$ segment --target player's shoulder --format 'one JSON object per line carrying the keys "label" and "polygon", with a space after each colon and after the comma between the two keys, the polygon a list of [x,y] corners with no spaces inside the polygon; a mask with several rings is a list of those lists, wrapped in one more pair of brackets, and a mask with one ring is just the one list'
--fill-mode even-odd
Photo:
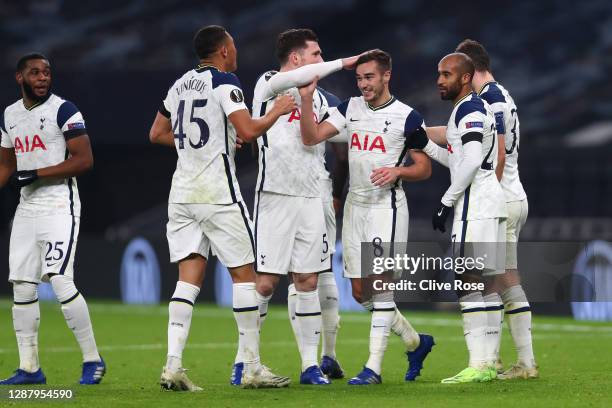
{"label": "player's shoulder", "polygon": [[458,126],[460,121],[470,114],[481,114],[486,115],[487,109],[487,103],[475,93],[469,94],[460,101],[455,108],[455,125]]}
{"label": "player's shoulder", "polygon": [[5,108],[2,112],[5,117],[13,114],[19,111],[24,109],[23,100],[24,99],[19,99],[13,103],[5,107]]}
{"label": "player's shoulder", "polygon": [[272,77],[278,73],[278,71],[274,70],[270,70],[263,72],[257,79],[256,84],[268,82]]}
{"label": "player's shoulder", "polygon": [[325,99],[325,100],[330,107],[335,107],[339,105],[339,104],[343,102],[334,94],[328,91],[327,91],[321,87],[317,87],[316,91],[317,90],[321,98]]}
{"label": "player's shoulder", "polygon": [[360,107],[361,105],[365,104],[362,97],[350,97],[337,104],[336,108],[343,116],[347,117],[347,111],[354,111]]}
{"label": "player's shoulder", "polygon": [[52,95],[49,101],[53,110],[56,111],[56,115],[58,126],[62,127],[65,122],[69,119],[76,114],[80,112],[78,108],[72,101],[68,100],[56,95]]}
{"label": "player's shoulder", "polygon": [[397,106],[393,109],[404,119],[404,127],[406,131],[417,129],[424,125],[424,119],[422,115],[419,111],[408,105],[398,100]]}
{"label": "player's shoulder", "polygon": [[507,102],[503,87],[496,82],[490,82],[485,84],[482,89],[480,93],[480,97],[490,104],[501,103],[505,103]]}
{"label": "player's shoulder", "polygon": [[215,68],[211,68],[210,71],[211,75],[212,87],[214,89],[220,86],[225,85],[232,85],[237,87],[242,88],[241,84],[237,76],[233,73],[220,71]]}
{"label": "player's shoulder", "polygon": [[268,85],[268,81],[275,75],[279,72],[274,70],[270,70],[262,73],[258,78],[255,85],[254,92],[254,101],[260,101],[265,99],[269,99],[271,97]]}

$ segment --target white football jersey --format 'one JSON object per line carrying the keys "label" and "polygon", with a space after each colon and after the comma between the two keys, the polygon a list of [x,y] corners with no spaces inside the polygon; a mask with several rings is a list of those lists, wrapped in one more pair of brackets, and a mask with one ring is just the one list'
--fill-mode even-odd
{"label": "white football jersey", "polygon": [[489,103],[494,113],[496,122],[497,133],[505,135],[505,142],[506,160],[501,185],[506,197],[506,202],[521,201],[527,197],[519,177],[518,163],[518,159],[520,139],[520,123],[518,118],[517,109],[513,99],[505,88],[496,82],[489,82],[484,85],[479,92],[479,96]]}
{"label": "white football jersey", "polygon": [[196,69],[188,71],[171,86],[159,112],[171,119],[178,159],[176,169],[173,176],[169,202],[176,203],[228,204],[242,201],[241,195],[235,172],[235,154],[236,130],[226,117],[236,111],[247,108],[238,78],[234,74],[223,72],[212,66],[199,65]]}
{"label": "white football jersey", "polygon": [[346,129],[348,137],[349,159],[349,192],[351,201],[369,206],[385,208],[391,208],[406,199],[399,179],[393,186],[376,186],[370,180],[371,173],[375,168],[400,166],[403,162],[408,151],[407,141],[414,131],[424,127],[423,117],[416,110],[392,97],[387,103],[376,108],[372,107],[360,97],[352,97],[339,105],[331,114],[327,121],[335,127],[340,132]]}
{"label": "white football jersey", "polygon": [[[291,88],[285,93],[292,95],[298,104],[298,108],[292,112],[281,116],[267,132],[257,139],[259,151],[259,171],[256,190],[288,195],[306,197],[320,197],[319,176],[321,162],[321,148],[316,146],[305,146],[302,141],[300,127],[301,110],[299,108],[301,104],[301,99],[297,88]],[[273,107],[275,95],[266,83],[277,71],[268,71],[259,78],[255,87],[253,101],[253,118],[263,117]],[[317,123],[327,116],[328,110],[327,99],[316,89],[313,101],[313,111]]]}
{"label": "white football jersey", "polygon": [[[327,167],[327,164],[325,156],[326,150],[326,143],[321,143],[316,145],[318,151],[319,157],[318,166],[319,180],[331,181],[331,175]],[[322,96],[327,102],[328,108],[328,114],[321,119],[325,120],[333,112],[341,102],[339,98],[332,93],[328,92],[321,88],[316,88]]]}
{"label": "white football jersey", "polygon": [[[69,157],[66,141],[87,133],[85,123],[82,115],[74,104],[51,93],[47,100],[28,109],[24,105],[21,99],[6,108],[0,121],[1,133],[1,146],[14,149],[17,162],[17,170],[34,170],[59,164]],[[21,196],[16,215],[35,216],[58,214],[67,214],[79,216],[81,207],[76,179],[72,177],[67,179],[41,178],[21,189]]]}
{"label": "white football jersey", "polygon": [[496,133],[494,116],[490,106],[475,93],[470,93],[455,104],[447,126],[447,149],[449,153],[449,168],[452,182],[458,172],[463,159],[463,136],[474,132],[482,134],[482,163],[470,185],[455,203],[454,208],[455,213],[454,220],[470,220],[506,217],[505,197],[494,171],[497,162]]}

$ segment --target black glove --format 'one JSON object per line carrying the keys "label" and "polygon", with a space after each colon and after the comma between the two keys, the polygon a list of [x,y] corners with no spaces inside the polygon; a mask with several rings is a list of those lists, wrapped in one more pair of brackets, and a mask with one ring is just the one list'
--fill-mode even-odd
{"label": "black glove", "polygon": [[441,203],[440,206],[434,214],[432,218],[432,224],[434,230],[439,229],[443,234],[445,231],[445,223],[447,218],[451,211],[451,207],[448,207]]}
{"label": "black glove", "polygon": [[11,184],[18,188],[26,186],[32,183],[38,179],[37,170],[26,170],[22,171],[17,171],[12,175],[11,180]]}
{"label": "black glove", "polygon": [[420,127],[413,131],[407,141],[407,145],[409,149],[414,149],[423,150],[429,142],[426,132],[423,128],[424,127]]}

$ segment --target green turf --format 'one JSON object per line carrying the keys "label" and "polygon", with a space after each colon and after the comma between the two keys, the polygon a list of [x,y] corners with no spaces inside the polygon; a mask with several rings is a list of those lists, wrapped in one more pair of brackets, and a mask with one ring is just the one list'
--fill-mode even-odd
{"label": "green turf", "polygon": [[[349,387],[344,379],[326,387],[304,386],[297,384],[300,369],[298,355],[284,308],[272,307],[262,331],[262,356],[265,363],[278,373],[291,376],[293,383],[288,389],[270,390],[241,390],[228,385],[235,349],[235,324],[230,310],[204,305],[196,305],[190,336],[183,360],[192,380],[205,388],[200,394],[161,392],[157,383],[165,359],[166,343],[167,306],[143,307],[91,301],[90,308],[97,340],[108,367],[108,373],[100,386],[80,386],[76,384],[80,374],[80,353],[56,303],[41,304],[40,359],[48,380],[47,388],[73,388],[75,399],[65,405],[76,407],[191,407],[266,407],[270,406],[329,407],[347,406],[390,407],[471,407],[594,406],[611,406],[612,326],[604,324],[576,322],[568,318],[535,317],[534,342],[541,375],[538,380],[461,385],[440,385],[439,379],[453,375],[466,366],[466,352],[458,313],[405,313],[418,331],[432,333],[438,344],[426,362],[422,376],[414,383],[403,383],[406,363],[401,344],[397,338],[392,338],[384,361],[382,386]],[[338,340],[338,356],[348,376],[356,374],[366,360],[368,351],[369,315],[362,313],[344,313]],[[19,365],[10,315],[10,301],[0,301],[0,377],[6,377]],[[515,359],[507,328],[505,329],[502,356],[507,364]],[[13,402],[2,398],[0,406],[41,406],[41,403]]]}

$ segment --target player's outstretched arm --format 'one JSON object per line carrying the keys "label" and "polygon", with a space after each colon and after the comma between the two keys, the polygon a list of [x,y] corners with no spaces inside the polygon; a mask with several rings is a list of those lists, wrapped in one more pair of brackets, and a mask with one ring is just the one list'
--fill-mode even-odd
{"label": "player's outstretched arm", "polygon": [[[448,151],[430,140],[430,127],[423,131],[423,127],[419,127],[416,131],[411,132],[410,136],[407,142],[407,146],[411,149],[411,154],[414,149],[422,151],[430,157],[446,167],[449,167],[448,158]],[[437,127],[445,129],[446,131],[446,127]],[[446,138],[444,135],[444,139],[446,142]]]}
{"label": "player's outstretched arm", "polygon": [[427,179],[431,176],[431,162],[429,158],[425,153],[418,151],[410,150],[410,156],[414,163],[408,166],[390,167],[385,167],[374,169],[370,176],[371,182],[375,185],[381,187],[395,183],[398,178],[407,181],[419,181]]}
{"label": "player's outstretched arm", "polygon": [[243,142],[250,143],[267,131],[276,121],[279,117],[292,111],[297,108],[294,98],[288,95],[281,95],[275,99],[272,109],[263,116],[256,119],[252,119],[247,109],[240,109],[230,114],[228,118],[235,128],[238,136]]}
{"label": "player's outstretched arm", "polygon": [[278,94],[294,87],[300,87],[309,84],[316,78],[323,78],[342,69],[353,69],[359,56],[354,56],[346,58],[313,64],[305,65],[294,70],[279,72],[272,76],[268,82],[270,90],[273,94]]}
{"label": "player's outstretched arm", "polygon": [[170,118],[163,115],[158,111],[153,123],[149,133],[149,138],[151,143],[164,145],[169,146],[174,146],[174,135],[172,129],[171,122]]}
{"label": "player's outstretched arm", "polygon": [[16,159],[14,149],[10,148],[0,147],[0,188],[6,185],[11,176],[16,170]]}
{"label": "player's outstretched arm", "polygon": [[433,127],[427,127],[426,131],[428,138],[438,145],[446,145],[447,143],[446,135],[447,127],[445,126],[437,126]]}
{"label": "player's outstretched arm", "polygon": [[300,127],[302,140],[305,145],[315,145],[324,141],[339,133],[337,129],[333,125],[326,121],[319,124],[315,123],[315,116],[313,110],[313,94],[318,82],[318,78],[317,78],[306,86],[298,88],[300,92],[302,113],[301,111]]}

